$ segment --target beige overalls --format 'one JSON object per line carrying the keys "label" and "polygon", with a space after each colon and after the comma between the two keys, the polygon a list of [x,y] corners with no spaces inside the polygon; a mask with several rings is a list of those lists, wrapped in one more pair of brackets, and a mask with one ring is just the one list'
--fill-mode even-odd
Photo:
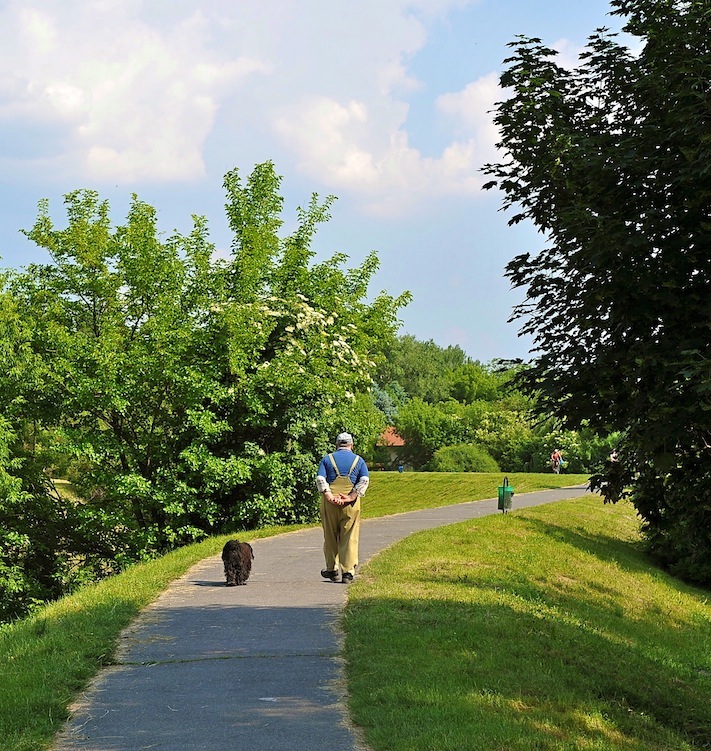
{"label": "beige overalls", "polygon": [[[361,509],[360,496],[355,501],[340,507],[328,502],[322,497],[322,521],[324,533],[324,545],[323,549],[326,567],[329,571],[336,571],[340,565],[342,572],[355,573],[355,569],[358,563],[359,525]],[[354,485],[350,479],[350,475],[360,459],[357,455],[346,475],[341,475],[332,454],[328,455],[337,476],[329,485],[334,495],[348,495],[353,489]]]}

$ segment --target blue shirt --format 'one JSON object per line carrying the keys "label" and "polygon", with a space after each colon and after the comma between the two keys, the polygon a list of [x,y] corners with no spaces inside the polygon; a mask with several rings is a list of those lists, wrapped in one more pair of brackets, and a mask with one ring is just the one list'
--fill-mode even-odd
{"label": "blue shirt", "polygon": [[[332,455],[337,466],[340,474],[344,476],[348,475],[350,480],[355,487],[362,478],[369,478],[369,473],[365,462],[362,457],[358,457],[351,449],[342,448],[333,452]],[[318,469],[317,476],[324,478],[329,484],[335,480],[336,474],[328,455],[322,459]],[[358,460],[349,475],[349,470],[357,456]]]}

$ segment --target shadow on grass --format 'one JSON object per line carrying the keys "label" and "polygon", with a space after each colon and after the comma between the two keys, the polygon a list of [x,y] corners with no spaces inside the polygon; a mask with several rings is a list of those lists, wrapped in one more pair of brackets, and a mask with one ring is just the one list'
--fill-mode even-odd
{"label": "shadow on grass", "polygon": [[[652,562],[644,556],[644,543],[640,541],[627,541],[608,535],[590,532],[581,527],[573,529],[568,526],[559,525],[555,523],[525,516],[521,516],[518,522],[526,528],[560,543],[570,545],[603,561],[615,563],[631,573],[649,573]],[[663,575],[660,569],[659,574]]]}
{"label": "shadow on grass", "polygon": [[558,542],[572,546],[603,561],[616,564],[620,569],[635,574],[642,574],[664,579],[674,583],[682,592],[697,592],[701,590],[711,594],[711,588],[696,584],[687,584],[664,570],[646,553],[644,540],[626,541],[610,536],[592,533],[581,527],[575,529],[550,522],[523,516],[520,521],[525,527]]}
{"label": "shadow on grass", "polygon": [[[609,622],[609,613],[584,610],[585,621],[579,620],[575,601],[563,597],[558,608],[540,607],[534,591],[529,592],[527,604],[471,604],[440,600],[363,599],[347,614],[347,653],[354,656],[347,668],[354,695],[354,719],[366,725],[376,744],[383,727],[370,727],[368,718],[389,716],[387,733],[403,734],[402,744],[384,747],[410,749],[459,747],[508,749],[681,749],[681,740],[705,749],[711,738],[710,680],[703,672],[675,662],[672,655],[656,655],[629,636],[596,626],[595,621]],[[422,654],[415,671],[402,658],[412,658]],[[442,741],[432,735],[439,726]],[[369,612],[362,621],[357,617],[360,611]],[[387,644],[398,644],[394,653]],[[462,587],[475,585],[459,582]]]}

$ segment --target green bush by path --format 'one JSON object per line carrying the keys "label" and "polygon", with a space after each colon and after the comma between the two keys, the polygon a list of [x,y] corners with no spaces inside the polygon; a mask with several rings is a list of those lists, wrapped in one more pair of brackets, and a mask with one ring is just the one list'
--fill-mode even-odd
{"label": "green bush by path", "polygon": [[630,504],[604,505],[594,496],[483,518],[414,535],[372,559],[351,588],[343,625],[352,715],[373,751],[414,751],[475,749],[482,751],[685,751],[708,747],[711,740],[711,608],[708,591],[683,584],[651,566],[641,550],[636,513]]}
{"label": "green bush by path", "polygon": [[461,444],[445,446],[436,450],[433,457],[428,466],[432,471],[445,472],[499,472],[500,469],[496,462],[484,447],[474,444]]}

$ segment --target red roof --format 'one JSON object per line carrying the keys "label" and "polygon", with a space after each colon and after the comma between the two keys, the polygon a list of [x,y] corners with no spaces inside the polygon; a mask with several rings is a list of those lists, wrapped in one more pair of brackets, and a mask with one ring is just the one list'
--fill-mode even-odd
{"label": "red roof", "polygon": [[399,435],[397,433],[393,427],[388,427],[381,435],[377,445],[386,446],[400,447],[405,445],[403,438]]}

